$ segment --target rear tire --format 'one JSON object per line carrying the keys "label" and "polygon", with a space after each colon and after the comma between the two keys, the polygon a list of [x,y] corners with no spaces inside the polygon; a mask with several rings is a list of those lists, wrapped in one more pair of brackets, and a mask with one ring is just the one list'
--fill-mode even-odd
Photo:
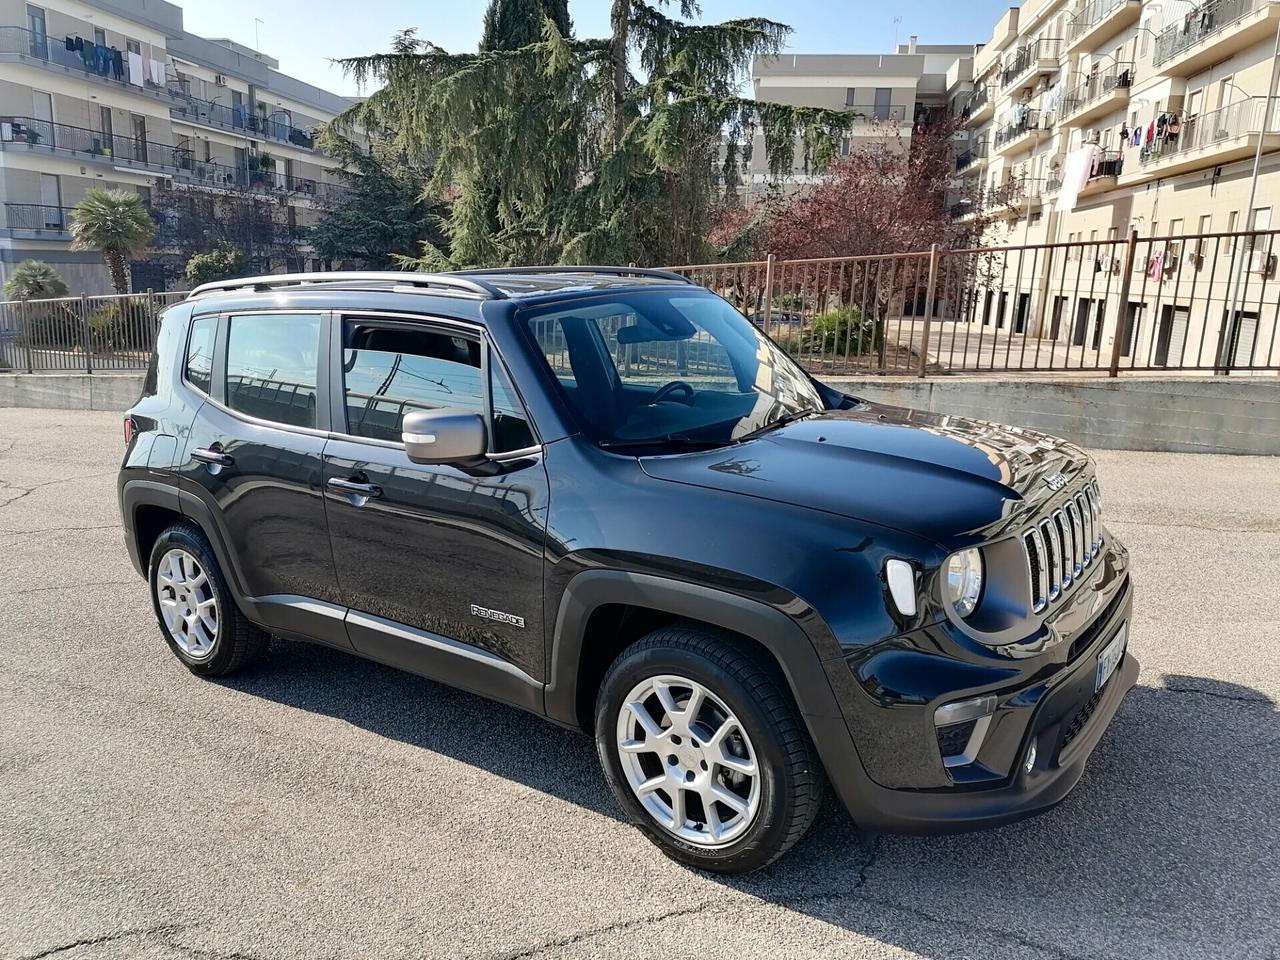
{"label": "rear tire", "polygon": [[689,866],[720,873],[738,874],[760,869],[780,857],[804,835],[817,815],[826,780],[802,719],[784,681],[736,636],[697,625],[677,624],[653,632],[624,651],[608,670],[596,698],[595,729],[597,749],[609,787],[628,818],[670,857]]}
{"label": "rear tire", "polygon": [[168,527],[156,540],[149,559],[149,581],[154,610],[162,633],[171,650],[192,673],[205,677],[225,676],[243,668],[261,656],[268,644],[268,636],[244,617],[235,602],[207,538],[196,525],[188,521]]}

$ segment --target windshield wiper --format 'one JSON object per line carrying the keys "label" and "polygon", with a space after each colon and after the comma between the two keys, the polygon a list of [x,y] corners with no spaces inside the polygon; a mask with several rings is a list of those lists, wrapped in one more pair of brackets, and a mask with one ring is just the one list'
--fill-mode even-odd
{"label": "windshield wiper", "polygon": [[805,410],[789,412],[761,426],[746,433],[733,438],[733,443],[740,443],[760,436],[786,425],[822,412],[814,409],[805,409]]}
{"label": "windshield wiper", "polygon": [[703,450],[727,445],[731,441],[709,440],[700,440],[680,434],[669,434],[653,438],[613,440],[600,441],[598,445],[604,449],[617,450],[665,447],[681,450]]}

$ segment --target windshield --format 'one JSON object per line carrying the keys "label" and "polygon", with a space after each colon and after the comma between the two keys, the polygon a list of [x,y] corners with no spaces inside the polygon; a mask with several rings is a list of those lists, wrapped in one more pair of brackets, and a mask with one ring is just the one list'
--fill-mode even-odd
{"label": "windshield", "polygon": [[643,441],[719,444],[732,442],[778,421],[825,408],[816,387],[796,364],[721,298],[704,291],[663,289],[603,296],[521,314],[561,390],[588,435],[607,445],[643,446]]}

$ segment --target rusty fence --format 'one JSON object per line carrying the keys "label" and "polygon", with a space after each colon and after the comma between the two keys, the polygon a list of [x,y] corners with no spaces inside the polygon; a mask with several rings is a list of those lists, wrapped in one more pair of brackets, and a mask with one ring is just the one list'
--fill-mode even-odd
{"label": "rusty fence", "polygon": [[[1059,243],[928,250],[895,255],[709,264],[669,268],[721,294],[816,375],[1049,373],[1117,376],[1128,371],[1274,375],[1280,372],[1280,281],[1277,277],[1278,231],[1261,231],[1099,239]],[[0,369],[25,372],[138,370],[146,367],[162,309],[186,296],[184,292],[0,302]]]}
{"label": "rusty fence", "polygon": [[1277,230],[1227,233],[1102,239],[1059,243],[923,251],[896,255],[695,265],[670,268],[721,294],[817,375],[898,374],[1077,373],[1116,376],[1127,371],[1280,374],[1280,282],[1277,278]]}
{"label": "rusty fence", "polygon": [[27,372],[77,371],[85,373],[146,369],[159,322],[159,315],[166,306],[184,299],[187,293],[157,293],[149,292],[129,295],[87,296],[38,300],[0,302],[0,370]]}

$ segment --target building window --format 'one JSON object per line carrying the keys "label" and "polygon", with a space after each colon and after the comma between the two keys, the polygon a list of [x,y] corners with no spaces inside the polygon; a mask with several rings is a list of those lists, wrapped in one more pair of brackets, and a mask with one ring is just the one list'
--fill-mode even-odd
{"label": "building window", "polygon": [[99,46],[107,46],[106,36],[105,31],[101,28],[94,28],[94,42]]}
{"label": "building window", "polygon": [[60,186],[60,178],[56,175],[40,173],[40,201],[43,208],[42,212],[45,226],[62,228],[62,208]]}
{"label": "building window", "polygon": [[33,5],[27,5],[27,22],[30,33],[29,40],[29,48],[31,55],[40,59],[48,60],[46,20],[44,9]]}
{"label": "building window", "polygon": [[846,97],[845,106],[850,107],[856,103],[856,88],[846,88]]}

